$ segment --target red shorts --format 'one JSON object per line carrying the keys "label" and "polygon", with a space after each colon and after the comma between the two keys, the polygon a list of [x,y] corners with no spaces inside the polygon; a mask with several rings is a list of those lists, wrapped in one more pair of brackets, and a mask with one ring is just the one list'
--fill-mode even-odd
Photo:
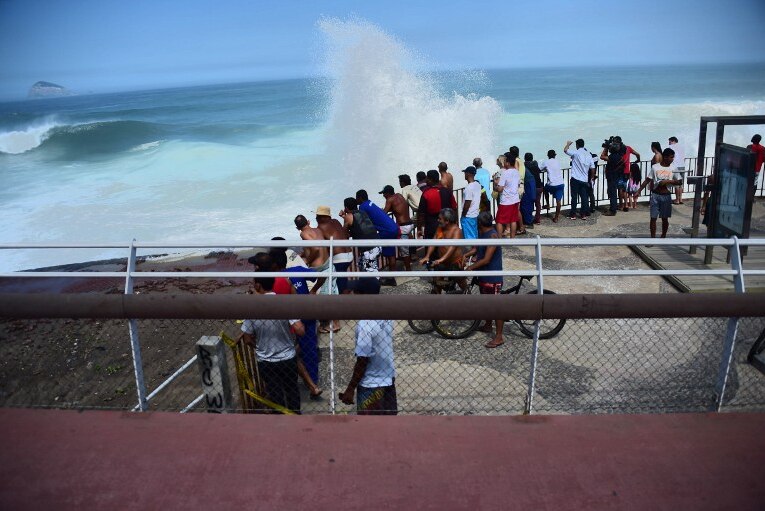
{"label": "red shorts", "polygon": [[479,282],[479,288],[480,294],[500,294],[502,287],[502,283],[487,283]]}
{"label": "red shorts", "polygon": [[520,222],[519,203],[508,205],[499,205],[497,211],[495,219],[498,224],[509,224],[515,222]]}

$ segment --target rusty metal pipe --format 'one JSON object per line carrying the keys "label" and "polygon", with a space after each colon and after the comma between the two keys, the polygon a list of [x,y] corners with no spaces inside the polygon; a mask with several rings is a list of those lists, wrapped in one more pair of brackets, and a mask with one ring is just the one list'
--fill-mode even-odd
{"label": "rusty metal pipe", "polygon": [[458,295],[408,295],[344,296],[176,295],[161,294],[146,295],[40,294],[1,293],[0,298],[0,318],[103,318],[126,319],[159,318],[196,319],[295,318],[380,319],[443,319],[503,318],[508,319],[576,318],[729,317],[746,317],[765,316],[765,294],[748,294],[706,293],[684,295],[670,294],[500,295],[466,296]]}

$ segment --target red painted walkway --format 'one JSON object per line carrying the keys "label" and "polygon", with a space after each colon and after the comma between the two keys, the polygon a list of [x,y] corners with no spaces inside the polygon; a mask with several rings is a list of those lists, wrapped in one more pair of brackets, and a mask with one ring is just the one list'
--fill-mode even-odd
{"label": "red painted walkway", "polygon": [[765,509],[765,414],[727,414],[489,417],[403,417],[307,416],[302,417],[65,411],[2,409],[0,415],[0,509],[426,509],[672,509]]}

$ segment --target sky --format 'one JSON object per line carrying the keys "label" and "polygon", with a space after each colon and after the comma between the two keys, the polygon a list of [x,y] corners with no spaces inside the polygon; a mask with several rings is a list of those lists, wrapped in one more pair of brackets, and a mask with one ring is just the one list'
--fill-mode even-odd
{"label": "sky", "polygon": [[372,22],[417,52],[436,69],[481,69],[573,66],[656,65],[659,72],[662,64],[765,62],[765,0],[583,0],[571,1],[553,0],[387,1],[309,0],[176,0],[0,0],[0,99],[23,99],[31,85],[40,80],[53,82],[80,93],[103,92],[291,78],[316,75],[321,38],[316,22],[324,16],[344,19],[353,16]]}

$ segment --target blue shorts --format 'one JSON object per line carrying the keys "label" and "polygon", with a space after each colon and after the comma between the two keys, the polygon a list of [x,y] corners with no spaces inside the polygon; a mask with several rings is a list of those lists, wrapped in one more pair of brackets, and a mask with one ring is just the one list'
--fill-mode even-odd
{"label": "blue shorts", "polygon": [[[395,232],[380,232],[379,235],[380,239],[398,239],[400,235],[400,230]],[[391,257],[396,255],[396,247],[390,246],[383,246],[382,249],[382,257]]]}
{"label": "blue shorts", "polygon": [[563,184],[554,186],[547,184],[544,188],[545,192],[552,195],[556,201],[561,201],[564,195],[565,185]]}
{"label": "blue shorts", "polygon": [[472,218],[466,217],[461,217],[461,225],[463,232],[463,239],[474,239],[478,238],[477,221],[477,217]]}
{"label": "blue shorts", "polygon": [[621,190],[625,190],[627,186],[629,180],[625,177],[621,177],[617,179],[616,184],[617,189]]}
{"label": "blue shorts", "polygon": [[650,197],[649,206],[650,218],[655,219],[659,217],[663,219],[671,217],[672,209],[672,198],[671,194],[658,194],[652,193]]}

